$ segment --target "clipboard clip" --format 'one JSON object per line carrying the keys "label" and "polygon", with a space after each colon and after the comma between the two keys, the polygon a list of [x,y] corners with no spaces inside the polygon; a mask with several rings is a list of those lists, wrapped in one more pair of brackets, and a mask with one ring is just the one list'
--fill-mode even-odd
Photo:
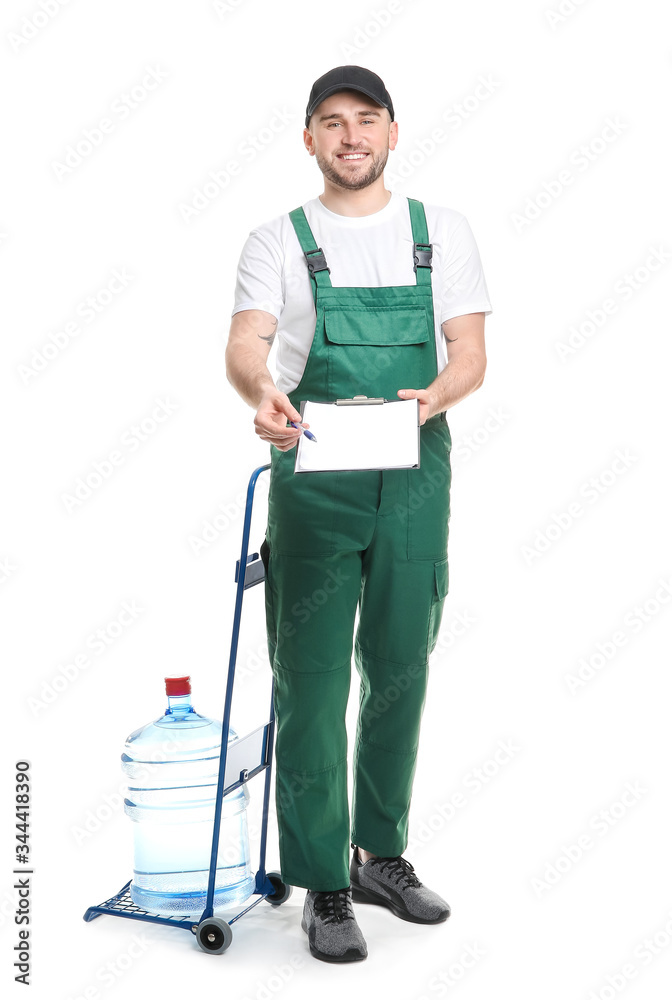
{"label": "clipboard clip", "polygon": [[373,404],[381,404],[385,402],[384,397],[368,397],[364,395],[358,395],[351,398],[339,399],[336,400],[336,405],[350,405]]}

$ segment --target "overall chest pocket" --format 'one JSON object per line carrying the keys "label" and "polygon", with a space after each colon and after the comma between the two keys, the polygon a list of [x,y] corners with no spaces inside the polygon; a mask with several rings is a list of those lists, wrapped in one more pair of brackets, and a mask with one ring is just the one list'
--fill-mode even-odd
{"label": "overall chest pocket", "polygon": [[397,390],[401,388],[425,388],[436,375],[436,349],[427,311],[423,306],[416,307],[405,306],[378,308],[341,308],[325,310],[324,326],[327,355],[329,393],[335,398],[350,397],[359,394],[397,398]]}

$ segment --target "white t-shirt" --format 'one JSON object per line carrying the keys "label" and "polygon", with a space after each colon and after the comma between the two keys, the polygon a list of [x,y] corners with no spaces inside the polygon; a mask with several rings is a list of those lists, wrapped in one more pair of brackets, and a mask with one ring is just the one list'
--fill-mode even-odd
{"label": "white t-shirt", "polygon": [[[252,229],[243,247],[238,266],[233,315],[241,310],[256,309],[267,311],[277,318],[276,386],[286,394],[297,386],[301,379],[314,336],[316,316],[311,280],[303,252],[288,213]],[[394,191],[387,205],[376,213],[358,217],[343,216],[328,210],[317,196],[302,206],[318,247],[323,249],[330,272],[329,277],[333,287],[373,287],[415,284],[412,247],[413,241],[407,196]],[[433,247],[431,279],[434,309],[438,372],[446,365],[447,357],[442,322],[472,312],[492,312],[478,249],[466,217],[453,209],[424,204],[429,240]]]}

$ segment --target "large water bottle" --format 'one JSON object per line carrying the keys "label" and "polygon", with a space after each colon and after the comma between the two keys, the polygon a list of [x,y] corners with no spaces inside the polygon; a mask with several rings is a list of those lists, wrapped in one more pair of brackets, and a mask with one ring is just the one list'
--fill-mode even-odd
{"label": "large water bottle", "polygon": [[[128,780],[128,796],[124,802],[125,811],[134,823],[134,872],[130,890],[133,901],[142,908],[157,913],[193,913],[205,907],[210,864],[216,791],[223,724],[199,714],[192,709],[190,677],[165,678],[168,707],[164,716],[128,735],[122,757],[122,768]],[[223,798],[215,887],[214,907],[225,906],[246,900],[254,891],[255,879],[251,874],[246,809],[250,795],[245,784]],[[238,739],[236,733],[229,728],[228,742]]]}

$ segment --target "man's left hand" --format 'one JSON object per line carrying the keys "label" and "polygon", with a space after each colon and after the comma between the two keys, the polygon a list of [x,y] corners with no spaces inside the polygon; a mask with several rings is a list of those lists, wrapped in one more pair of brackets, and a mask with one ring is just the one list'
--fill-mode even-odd
{"label": "man's left hand", "polygon": [[417,398],[419,401],[419,420],[421,426],[437,411],[434,410],[435,402],[433,393],[428,389],[399,389],[398,396],[402,399],[408,399]]}

